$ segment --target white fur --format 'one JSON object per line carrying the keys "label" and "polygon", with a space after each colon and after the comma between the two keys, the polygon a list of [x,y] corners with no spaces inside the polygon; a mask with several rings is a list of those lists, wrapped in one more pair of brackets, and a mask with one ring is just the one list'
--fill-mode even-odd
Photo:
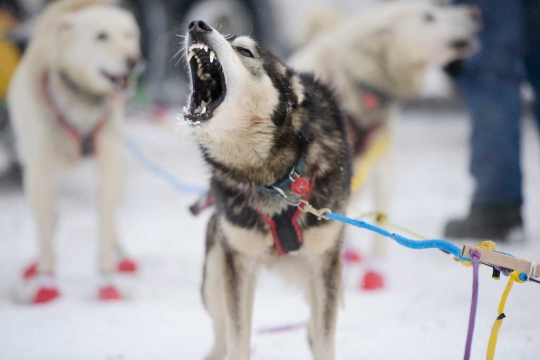
{"label": "white fur", "polygon": [[[127,57],[140,58],[139,31],[132,15],[126,11],[111,5],[105,0],[79,0],[74,1],[59,1],[48,7],[39,20],[28,49],[13,78],[8,97],[11,119],[14,125],[19,151],[24,168],[24,182],[36,223],[40,249],[38,267],[40,273],[54,273],[54,261],[53,240],[56,224],[56,181],[60,172],[68,166],[81,160],[79,147],[60,124],[55,114],[47,104],[42,84],[43,72],[48,71],[50,75],[50,91],[67,120],[82,132],[91,130],[107,111],[110,116],[98,135],[96,160],[100,181],[99,221],[100,225],[99,268],[104,275],[114,270],[114,254],[118,241],[115,220],[115,215],[121,200],[124,187],[124,162],[122,154],[122,143],[125,96],[116,92],[114,85],[101,74],[102,69],[115,76],[128,72],[126,61]],[[106,96],[102,105],[93,105],[73,93],[58,77],[61,70],[69,75],[78,87],[89,93]],[[104,42],[96,41],[99,32],[107,32],[108,40]]]}

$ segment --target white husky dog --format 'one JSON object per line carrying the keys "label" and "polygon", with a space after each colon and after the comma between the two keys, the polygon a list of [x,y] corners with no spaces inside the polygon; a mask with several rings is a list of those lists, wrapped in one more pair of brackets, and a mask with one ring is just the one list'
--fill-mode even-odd
{"label": "white husky dog", "polygon": [[[381,155],[392,134],[392,117],[400,103],[418,98],[422,92],[425,81],[426,70],[435,67],[442,67],[450,62],[470,55],[476,50],[478,41],[476,37],[479,29],[480,13],[476,7],[466,6],[452,6],[440,7],[426,1],[402,1],[380,5],[344,21],[334,12],[326,10],[313,16],[306,30],[306,37],[312,39],[293,56],[290,62],[297,70],[313,71],[324,81],[332,85],[337,93],[341,108],[349,119],[350,139],[354,143],[356,168],[362,165],[362,160],[369,162],[378,157],[371,171],[374,188],[375,211],[385,213],[388,209],[392,173],[388,153]],[[364,288],[377,288],[383,285],[382,273],[371,267],[364,278]],[[385,257],[385,242],[380,238],[376,238],[373,247],[374,260],[368,266],[381,263],[375,259]],[[360,181],[353,181],[353,190],[360,185]]]}
{"label": "white husky dog", "polygon": [[[25,271],[25,278],[32,279],[32,289],[26,300],[36,303],[48,302],[58,297],[59,292],[54,282],[54,257],[53,240],[57,219],[55,186],[61,171],[77,163],[86,155],[94,155],[99,174],[99,270],[108,281],[102,283],[99,292],[100,299],[116,299],[122,297],[109,279],[116,267],[115,257],[119,247],[115,219],[124,188],[123,127],[126,92],[130,86],[130,78],[140,62],[139,31],[133,16],[108,0],[62,0],[50,5],[39,19],[27,50],[15,74],[9,90],[8,104],[16,135],[18,151],[24,168],[24,185],[36,223],[39,246],[38,263]],[[133,270],[133,263],[123,262],[122,270]]]}

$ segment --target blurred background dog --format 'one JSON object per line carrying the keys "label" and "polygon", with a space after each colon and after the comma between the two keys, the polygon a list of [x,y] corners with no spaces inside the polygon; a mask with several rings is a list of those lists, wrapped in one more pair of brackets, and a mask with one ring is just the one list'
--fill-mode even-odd
{"label": "blurred background dog", "polygon": [[139,30],[133,17],[129,12],[116,7],[109,0],[77,0],[54,3],[39,17],[31,40],[11,82],[8,97],[9,114],[16,134],[18,152],[24,171],[24,183],[36,223],[40,251],[37,264],[26,270],[25,278],[33,283],[25,300],[36,303],[49,302],[60,294],[54,280],[55,264],[54,238],[57,220],[56,189],[59,173],[71,165],[78,163],[84,156],[92,156],[96,159],[100,184],[100,225],[99,268],[104,279],[98,294],[104,300],[121,297],[110,278],[115,270],[116,250],[120,248],[115,218],[124,191],[123,128],[126,94],[130,90],[132,77],[141,60],[139,45]]}
{"label": "blurred background dog", "polygon": [[[374,198],[373,211],[388,214],[393,174],[390,150],[394,134],[394,122],[399,105],[419,98],[425,90],[428,71],[436,67],[440,70],[449,63],[470,56],[478,47],[477,33],[480,26],[480,9],[473,6],[437,6],[428,2],[391,2],[363,12],[350,19],[344,19],[336,10],[326,9],[313,15],[306,27],[303,38],[307,43],[289,59],[294,68],[304,71],[314,71],[316,75],[335,89],[341,106],[349,121],[349,135],[354,147],[356,175],[352,185],[354,193],[363,190],[368,175],[373,175],[369,182]],[[376,288],[384,285],[381,260],[386,254],[386,240],[380,236],[374,235],[372,254],[363,283],[373,283]]]}

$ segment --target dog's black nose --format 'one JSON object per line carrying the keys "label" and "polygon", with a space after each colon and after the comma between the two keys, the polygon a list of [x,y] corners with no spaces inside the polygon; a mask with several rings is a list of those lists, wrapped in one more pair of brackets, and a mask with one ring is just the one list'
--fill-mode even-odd
{"label": "dog's black nose", "polygon": [[455,40],[450,43],[451,47],[452,47],[457,50],[462,50],[466,48],[470,45],[470,42],[466,39],[458,39],[456,40]]}
{"label": "dog's black nose", "polygon": [[188,29],[189,31],[198,32],[208,32],[212,31],[212,28],[205,23],[204,21],[200,20],[195,20],[197,21],[193,21],[188,25]]}

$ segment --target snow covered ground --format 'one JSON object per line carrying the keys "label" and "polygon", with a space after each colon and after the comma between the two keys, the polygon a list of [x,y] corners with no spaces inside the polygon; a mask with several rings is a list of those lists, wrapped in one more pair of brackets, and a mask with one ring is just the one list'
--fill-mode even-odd
{"label": "snow covered ground", "polygon": [[[199,290],[203,257],[203,232],[209,214],[193,219],[186,209],[195,197],[179,193],[143,169],[130,157],[127,196],[119,218],[121,234],[125,245],[140,264],[140,274],[118,278],[128,298],[120,303],[103,304],[95,300],[97,281],[95,263],[96,245],[95,184],[92,164],[86,164],[64,178],[60,190],[60,218],[57,235],[58,277],[63,297],[54,304],[35,307],[18,304],[12,300],[14,289],[18,285],[21,268],[35,257],[36,249],[34,227],[21,189],[5,182],[0,185],[0,360],[130,359],[136,360],[202,359],[212,342],[211,325],[200,300]],[[368,294],[358,290],[360,268],[347,268],[344,273],[346,284],[346,306],[340,313],[336,340],[338,360],[461,359],[465,340],[471,291],[471,271],[438,251],[413,251],[391,244],[387,267],[389,274],[387,290]],[[464,214],[472,184],[467,174],[467,123],[464,114],[408,110],[399,122],[395,147],[396,173],[392,220],[433,238],[439,236],[445,220],[450,216]],[[252,343],[254,360],[310,360],[304,329],[274,334],[262,334],[257,330],[270,326],[304,322],[307,317],[307,308],[298,293],[270,274],[263,274],[257,292]],[[136,141],[150,158],[188,183],[204,185],[208,175],[192,138],[148,122],[132,120],[128,125],[128,136]],[[501,331],[496,359],[529,360],[540,359],[540,343],[535,337],[540,327],[540,286],[533,284],[515,285],[506,309],[507,317]],[[527,245],[502,248],[517,255],[540,260],[540,165],[537,135],[532,123],[524,126],[528,239]],[[479,307],[472,359],[484,358],[491,325],[496,316],[497,305],[506,281],[492,281],[489,268],[481,268]],[[351,231],[349,235],[359,247],[368,247],[371,235],[363,231]],[[369,201],[362,205],[367,211]]]}

